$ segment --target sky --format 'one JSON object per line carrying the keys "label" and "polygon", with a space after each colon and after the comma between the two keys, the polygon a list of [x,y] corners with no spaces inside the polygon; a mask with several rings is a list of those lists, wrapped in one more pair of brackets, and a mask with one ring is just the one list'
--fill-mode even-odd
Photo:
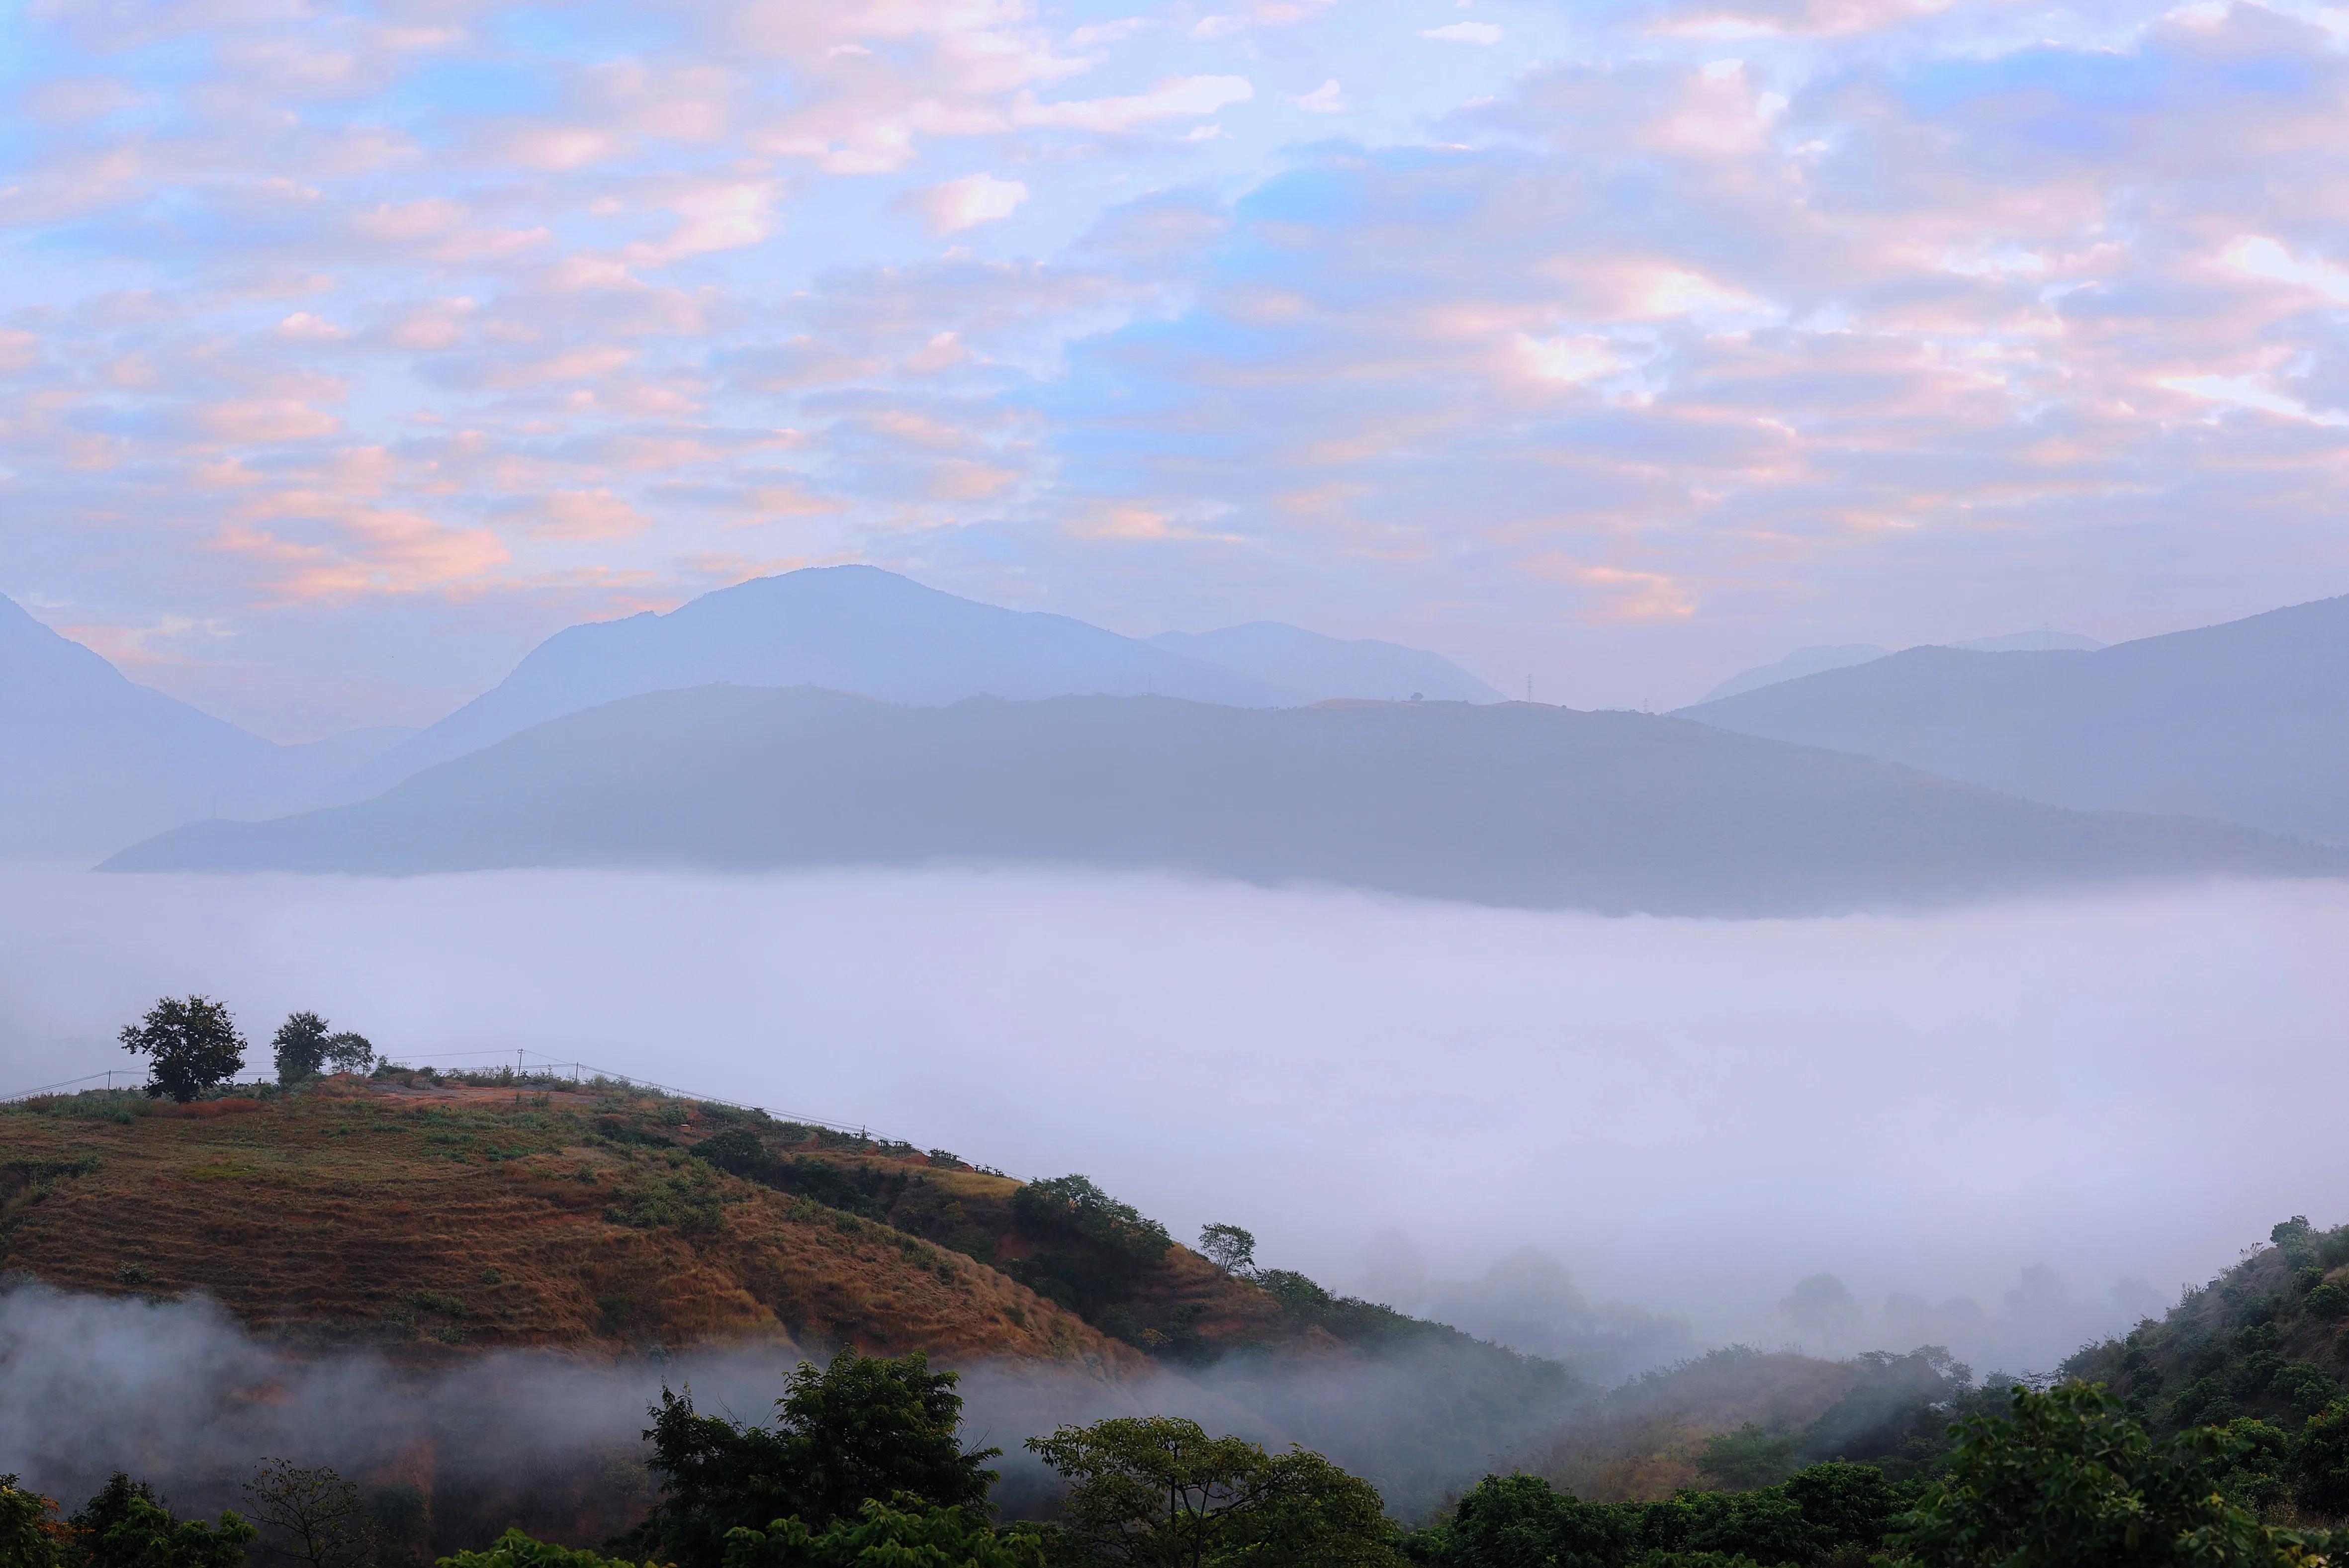
{"label": "sky", "polygon": [[1805,643],[1953,641],[2045,625],[2117,641],[2349,591],[2337,490],[2348,446],[2349,10],[2310,5],[1898,0],[681,0],[512,5],[492,0],[36,0],[0,8],[0,591],[158,686],[281,739],[436,717],[498,679],[544,634],[798,565],[864,560],[988,602],[1068,613],[1137,635],[1266,618],[1435,647],[1507,691],[1581,706],[1671,706]]}

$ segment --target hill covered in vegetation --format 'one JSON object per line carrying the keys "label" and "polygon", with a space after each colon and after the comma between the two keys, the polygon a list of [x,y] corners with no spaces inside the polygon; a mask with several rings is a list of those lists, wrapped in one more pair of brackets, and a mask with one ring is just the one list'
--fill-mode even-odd
{"label": "hill covered in vegetation", "polygon": [[2184,1297],[2158,1321],[2148,1319],[2123,1336],[2085,1348],[2063,1365],[2062,1375],[2106,1384],[2133,1414],[2159,1434],[2217,1423],[2252,1419],[2289,1437],[2349,1391],[2349,1225],[2321,1231],[2296,1215],[2273,1226],[2269,1243]]}
{"label": "hill covered in vegetation", "polygon": [[[151,1295],[209,1294],[243,1320],[309,1342],[429,1354],[459,1348],[560,1347],[606,1354],[723,1337],[825,1342],[852,1336],[876,1348],[1086,1360],[1106,1370],[1140,1365],[1140,1356],[999,1270],[855,1212],[729,1175],[690,1151],[718,1131],[754,1125],[750,1114],[612,1087],[490,1086],[409,1075],[321,1082],[296,1094],[233,1092],[177,1106],[130,1094],[83,1094],[9,1106],[0,1119],[0,1265],[72,1290]],[[926,1194],[1014,1185],[854,1142],[810,1168],[845,1172],[892,1164]],[[812,1151],[830,1136],[798,1129]]]}
{"label": "hill covered in vegetation", "polygon": [[1217,1266],[1080,1175],[1025,1184],[948,1153],[620,1084],[385,1068],[371,1078],[336,1077],[287,1091],[233,1087],[182,1106],[122,1092],[50,1097],[0,1109],[0,1265],[71,1290],[158,1295],[205,1292],[248,1323],[279,1327],[305,1340],[401,1349],[565,1347],[607,1355],[743,1337],[981,1357],[1075,1359],[1114,1377],[1159,1358],[1196,1366],[1241,1349],[1327,1352],[1424,1342],[1476,1346],[1459,1332],[1328,1293],[1296,1274]]}

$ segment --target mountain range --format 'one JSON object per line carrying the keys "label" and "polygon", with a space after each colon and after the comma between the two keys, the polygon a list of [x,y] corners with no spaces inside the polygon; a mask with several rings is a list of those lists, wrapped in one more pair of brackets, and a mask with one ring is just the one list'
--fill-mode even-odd
{"label": "mountain range", "polygon": [[811,684],[902,703],[939,704],[981,695],[1018,699],[1091,693],[1152,693],[1246,707],[1296,706],[1332,697],[1407,696],[1497,701],[1498,694],[1439,655],[1381,642],[1348,642],[1272,623],[1141,641],[1057,614],[1013,611],[959,598],[868,566],[808,569],[714,591],[671,611],[571,627],[543,643],[501,684],[423,731],[363,730],[306,746],[279,746],[129,680],[97,654],[48,630],[15,604],[0,598],[0,735],[10,766],[0,784],[0,854],[109,851],[180,823],[210,817],[251,818],[370,798],[423,768],[463,755],[536,724],[627,696],[719,682],[757,687]]}
{"label": "mountain range", "polygon": [[[1153,866],[1272,882],[1318,882],[1508,903],[1730,913],[1941,900],[1995,891],[2214,871],[2329,872],[2333,855],[2214,825],[2349,847],[2349,598],[2105,648],[1938,647],[1804,651],[1866,661],[1797,675],[1682,710],[1677,723],[1503,704],[1491,687],[1433,653],[1267,623],[1134,639],[1062,616],[977,603],[874,568],[844,565],[749,581],[665,612],[572,627],[544,641],[501,684],[422,732],[363,731],[308,746],[278,746],[129,681],[103,659],[0,600],[0,853],[117,853],[111,866],[406,871],[495,863],[901,864],[952,859]],[[2208,821],[2118,821],[2108,811]]]}
{"label": "mountain range", "polygon": [[731,870],[1000,862],[1162,870],[1268,883],[1331,884],[1500,905],[1734,916],[1790,914],[2023,893],[2178,876],[2341,874],[2349,857],[2215,823],[2067,811],[1849,755],[1747,738],[1674,717],[1512,705],[1345,702],[1266,711],[1143,695],[906,707],[820,689],[712,686],[634,696],[543,724],[413,778],[374,800],[264,823],[194,822],[114,856],[107,870],[409,873],[528,866],[662,865]]}
{"label": "mountain range", "polygon": [[100,655],[52,631],[12,602],[0,597],[0,854],[99,853],[181,822],[215,815],[266,815],[308,805],[331,781],[362,765],[387,736],[365,731],[305,746],[280,746],[129,679]]}
{"label": "mountain range", "polygon": [[1920,646],[1851,667],[1823,671],[1681,710],[1683,716],[1724,730],[1870,756],[2056,805],[2210,818],[2333,844],[2349,844],[2349,596],[2089,651],[1985,652]]}

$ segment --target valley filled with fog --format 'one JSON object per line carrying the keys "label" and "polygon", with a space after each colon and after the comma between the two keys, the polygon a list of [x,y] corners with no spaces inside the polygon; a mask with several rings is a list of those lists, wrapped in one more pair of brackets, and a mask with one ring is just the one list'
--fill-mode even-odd
{"label": "valley filled with fog", "polygon": [[743,877],[545,871],[396,879],[113,875],[19,863],[0,874],[0,1090],[130,1065],[110,1036],[158,994],[206,992],[233,1006],[264,1068],[268,1032],[291,1009],[315,1008],[408,1063],[489,1068],[516,1048],[790,1114],[846,1121],[1035,1178],[1081,1171],[1188,1238],[1206,1221],[1252,1228],[1261,1262],[1615,1372],[1732,1339],[1842,1353],[1940,1341],[1984,1368],[2034,1369],[2166,1303],[2339,1186],[2344,1157],[2285,1110],[2349,1091],[2336,1026],[2349,1001],[2349,890],[2337,882],[2212,883],[2131,895],[1801,921],[1609,919],[1141,877],[959,871]]}

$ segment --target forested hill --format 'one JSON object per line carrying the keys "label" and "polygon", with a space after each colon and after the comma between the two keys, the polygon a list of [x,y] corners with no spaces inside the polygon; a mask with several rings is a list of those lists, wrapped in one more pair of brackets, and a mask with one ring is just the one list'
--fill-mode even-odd
{"label": "forested hill", "polygon": [[1504,905],[1725,916],[1794,914],[2223,874],[2341,874],[2349,856],[2211,823],[2061,810],[1874,761],[1640,714],[1503,705],[1357,703],[1259,711],[1145,696],[964,701],[947,707],[902,707],[829,691],[707,686],[629,698],[548,723],[420,775],[371,802],[263,823],[191,823],[107,861],[114,871],[299,871],[397,874],[505,867],[660,864],[738,869],[981,861],[1161,869],[1269,883],[1328,883]]}
{"label": "forested hill", "polygon": [[2349,1391],[2349,1225],[2319,1232],[2298,1215],[2273,1227],[2269,1243],[2199,1288],[2192,1290],[2159,1321],[2147,1320],[2123,1337],[2085,1348],[2064,1366],[2064,1375],[2106,1384],[2147,1425],[2159,1433],[2251,1418],[2288,1437]]}

